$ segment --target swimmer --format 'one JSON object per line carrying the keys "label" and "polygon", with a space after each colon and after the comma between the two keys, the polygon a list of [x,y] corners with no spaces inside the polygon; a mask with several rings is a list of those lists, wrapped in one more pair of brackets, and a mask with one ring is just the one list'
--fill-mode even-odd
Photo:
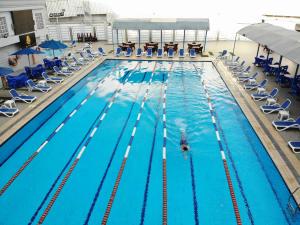
{"label": "swimmer", "polygon": [[181,131],[181,138],[180,142],[181,150],[184,152],[188,151],[190,147],[189,146],[186,138],[185,133],[184,131]]}

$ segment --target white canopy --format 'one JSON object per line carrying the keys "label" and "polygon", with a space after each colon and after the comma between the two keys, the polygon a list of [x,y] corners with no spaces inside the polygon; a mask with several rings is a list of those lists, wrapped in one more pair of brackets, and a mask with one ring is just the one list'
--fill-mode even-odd
{"label": "white canopy", "polygon": [[134,18],[136,19],[131,18],[133,19],[115,19],[113,22],[112,28],[115,29],[141,30],[209,30],[209,19],[203,18],[183,18],[161,19],[152,19],[148,18],[138,19]]}
{"label": "white canopy", "polygon": [[289,59],[297,64],[300,64],[300,33],[295,31],[290,30],[277,26],[266,23],[259,23],[257,24],[253,24],[245,27],[238,31],[237,33],[250,39],[251,40],[263,45],[266,45],[268,48],[284,57]]}

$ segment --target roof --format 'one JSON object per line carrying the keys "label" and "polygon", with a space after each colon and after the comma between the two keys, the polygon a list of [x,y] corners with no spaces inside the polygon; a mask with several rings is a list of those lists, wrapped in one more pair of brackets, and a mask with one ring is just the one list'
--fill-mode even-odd
{"label": "roof", "polygon": [[268,48],[284,57],[285,57],[298,64],[300,64],[300,33],[292,30],[290,30],[277,26],[266,23],[259,23],[257,24],[253,24],[245,27],[238,31],[237,33],[246,37],[251,40],[256,42],[262,45],[266,45]]}
{"label": "roof", "polygon": [[115,29],[141,30],[209,30],[209,19],[207,18],[181,18],[159,19],[153,19],[147,18],[141,19],[133,18],[129,18],[127,19],[115,19],[113,22],[112,28]]}

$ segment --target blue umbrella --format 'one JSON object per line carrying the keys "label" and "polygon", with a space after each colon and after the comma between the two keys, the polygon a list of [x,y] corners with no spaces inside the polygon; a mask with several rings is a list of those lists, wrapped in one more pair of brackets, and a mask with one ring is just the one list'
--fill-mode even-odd
{"label": "blue umbrella", "polygon": [[53,40],[47,40],[49,41],[45,41],[40,44],[39,47],[43,48],[52,49],[53,51],[53,56],[54,54],[54,50],[64,49],[68,47],[67,45],[59,41]]}
{"label": "blue umbrella", "polygon": [[33,48],[25,48],[20,50],[19,50],[11,54],[12,55],[27,55],[28,57],[29,64],[30,66],[30,62],[29,55],[38,54],[44,54],[44,52],[32,49]]}
{"label": "blue umbrella", "polygon": [[11,68],[7,67],[0,67],[0,76],[4,76],[10,74],[14,72]]}

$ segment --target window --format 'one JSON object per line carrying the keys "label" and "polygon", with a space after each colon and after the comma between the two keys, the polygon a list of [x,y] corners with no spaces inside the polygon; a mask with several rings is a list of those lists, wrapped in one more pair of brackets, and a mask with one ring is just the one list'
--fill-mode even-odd
{"label": "window", "polygon": [[35,28],[40,29],[44,29],[44,25],[42,13],[35,13],[36,26],[38,26]]}
{"label": "window", "polygon": [[0,38],[7,38],[9,34],[8,31],[7,23],[6,22],[6,18],[4,17],[0,17]]}

